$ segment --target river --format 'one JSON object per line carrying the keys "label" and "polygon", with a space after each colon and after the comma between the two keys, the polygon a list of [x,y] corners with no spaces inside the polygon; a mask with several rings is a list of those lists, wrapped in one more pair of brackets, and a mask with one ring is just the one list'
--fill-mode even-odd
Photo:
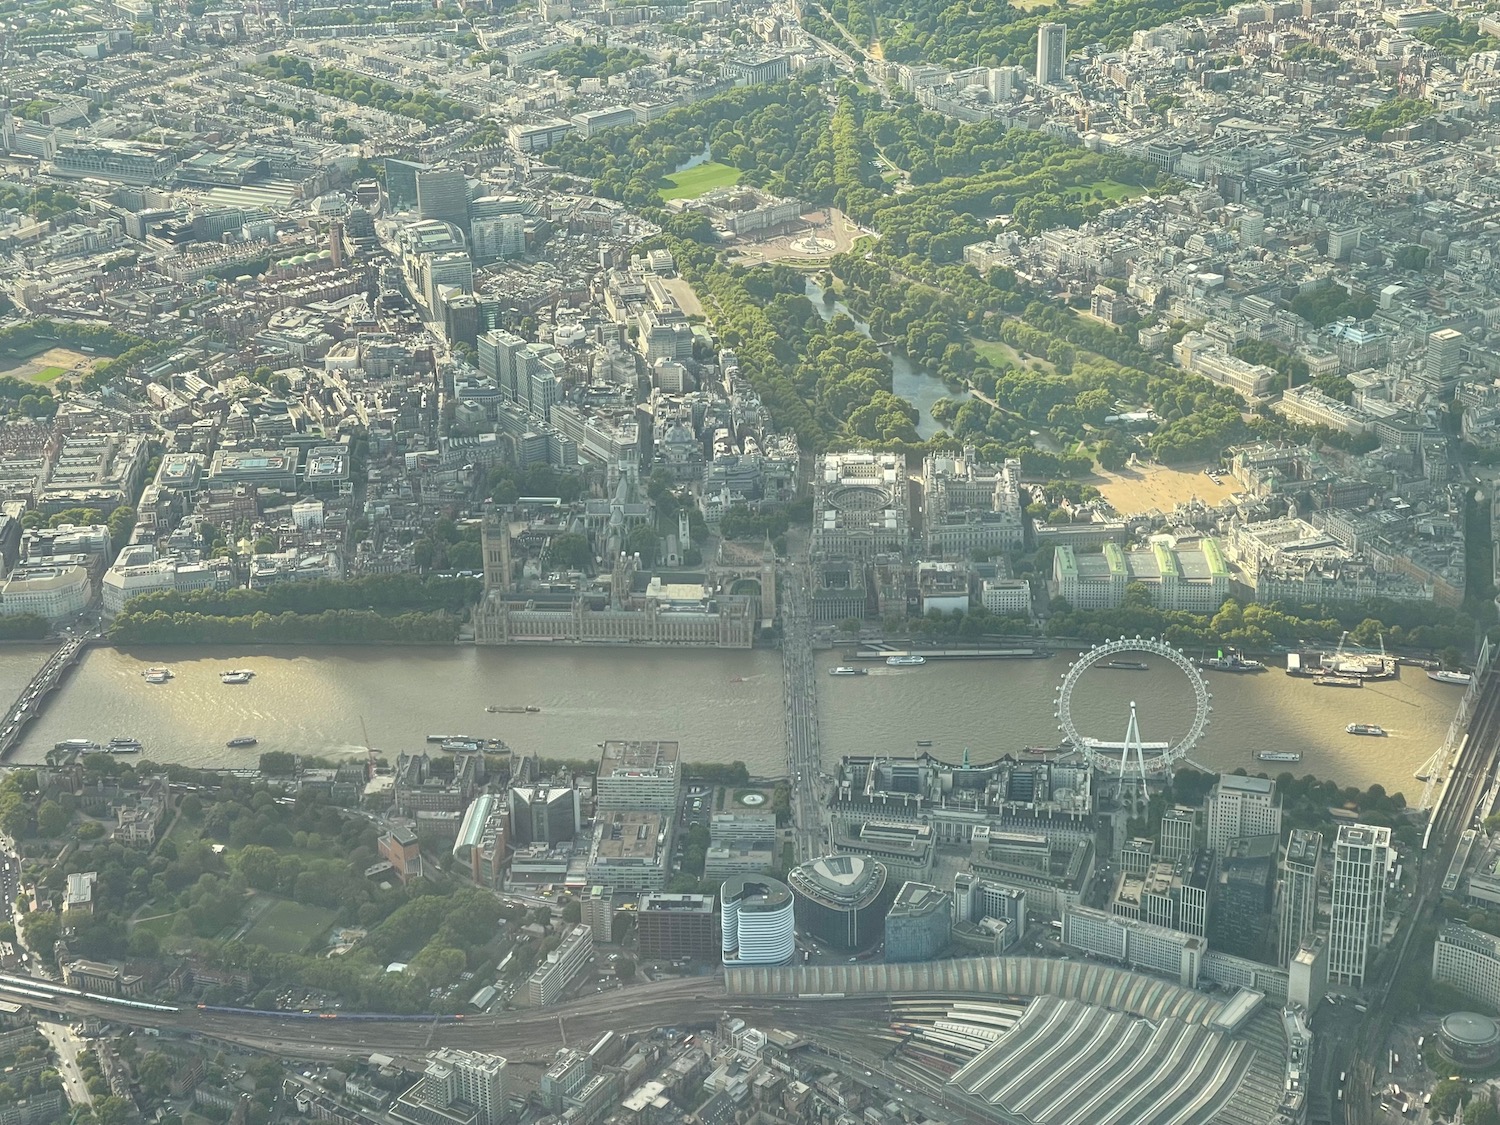
{"label": "river", "polygon": [[[942,428],[931,416],[931,407],[942,398],[950,398],[961,401],[972,396],[968,390],[950,390],[942,380],[899,354],[891,353],[893,384],[893,393],[916,407],[919,413],[916,429],[919,436],[924,440],[937,434]],[[824,289],[809,277],[805,286],[806,294],[821,318],[826,322],[839,313],[850,317],[858,331],[867,336],[871,335],[869,324],[853,314],[841,300],[828,303],[823,302]]]}
{"label": "river", "polygon": [[[677,739],[688,761],[745,761],[754,774],[777,775],[785,768],[781,667],[776,651],[339,647],[223,649],[183,646],[91,650],[28,731],[12,762],[40,762],[53,743],[70,738],[137,737],[153,759],[202,766],[252,765],[261,751],[282,750],[329,756],[357,753],[367,743],[388,756],[423,748],[428,733],[475,734],[501,738],[518,750],[558,758],[591,759],[605,738]],[[1420,670],[1403,668],[1404,678],[1354,690],[1324,689],[1274,670],[1257,675],[1205,674],[1214,698],[1210,726],[1192,758],[1209,768],[1314,774],[1361,787],[1377,782],[1414,800],[1421,787],[1411,775],[1440,743],[1459,699],[1459,689],[1431,683]],[[1058,739],[1052,705],[1067,659],[933,663],[912,670],[874,666],[866,677],[827,677],[837,653],[819,653],[819,710],[825,762],[846,754],[914,752],[917,740],[933,741],[932,753],[957,762],[967,748],[975,761]],[[1161,665],[1144,672],[1094,669],[1074,694],[1073,712],[1081,733],[1113,741],[1123,737],[1130,701],[1137,702],[1144,739],[1173,742],[1191,722],[1192,695],[1178,670]],[[14,697],[44,660],[47,649],[0,648],[0,690]],[[1259,763],[1253,755],[1264,749],[1300,751],[1304,759],[1296,765]],[[251,668],[257,676],[246,686],[222,686],[217,673],[228,668]],[[166,685],[147,685],[140,673],[154,663],[171,667],[176,677]],[[1378,723],[1390,732],[1386,739],[1347,735],[1348,722]],[[541,707],[538,714],[488,714],[485,705]],[[224,743],[242,735],[260,740],[254,749],[229,750]]]}

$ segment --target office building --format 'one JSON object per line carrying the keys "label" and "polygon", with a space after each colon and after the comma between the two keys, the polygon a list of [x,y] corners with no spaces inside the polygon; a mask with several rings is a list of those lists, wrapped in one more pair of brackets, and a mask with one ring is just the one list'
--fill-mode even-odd
{"label": "office building", "polygon": [[608,943],[613,940],[612,935],[615,910],[615,895],[613,887],[594,885],[580,892],[580,922],[589,927],[596,941]]}
{"label": "office building", "polygon": [[1279,837],[1281,833],[1281,810],[1273,781],[1265,778],[1249,777],[1232,774],[1221,774],[1207,801],[1205,846],[1219,854],[1226,851],[1231,840],[1241,837],[1272,835]]}
{"label": "office building", "polygon": [[1028,925],[1028,897],[1024,889],[993,882],[972,872],[958,872],[953,879],[951,943],[957,948],[989,955],[1000,955],[1020,941]]}
{"label": "office building", "polygon": [[795,924],[793,895],[787,885],[773,878],[762,876],[737,876],[725,881],[720,890],[721,927],[721,954],[724,965],[782,965],[790,960],[795,950]]}
{"label": "office building", "polygon": [[679,744],[674,741],[638,741],[610,740],[603,744],[596,780],[596,804],[599,809],[616,810],[652,810],[668,814],[677,808],[680,787]]}
{"label": "office building", "polygon": [[1434,983],[1451,986],[1484,1008],[1500,1011],[1500,938],[1456,922],[1448,922],[1439,931],[1433,950],[1432,979]]}
{"label": "office building", "polygon": [[721,948],[719,915],[712,895],[648,893],[639,897],[636,913],[639,954],[642,960],[671,960],[685,958],[708,961],[719,955]]}
{"label": "office building", "polygon": [[627,892],[661,890],[667,876],[669,818],[654,812],[623,812],[601,812],[596,819],[586,870],[589,882]]}
{"label": "office building", "polygon": [[1097,609],[1123,606],[1126,592],[1133,584],[1144,588],[1156,609],[1214,613],[1231,592],[1231,574],[1215,539],[1206,538],[1190,546],[1158,541],[1143,549],[1126,551],[1114,542],[1104,542],[1098,552],[1082,552],[1063,542],[1057,545],[1053,563],[1053,580],[1060,595],[1076,608]]}
{"label": "office building", "polygon": [[1308,1011],[1315,1011],[1327,992],[1328,974],[1327,947],[1323,938],[1317,934],[1308,938],[1287,963],[1288,1002],[1299,1004]]}
{"label": "office building", "polygon": [[93,895],[98,876],[96,871],[68,874],[63,909],[64,913],[78,912],[83,913],[93,913]]}
{"label": "office building", "polygon": [[66,1119],[69,1115],[63,1091],[60,1087],[33,1094],[29,1097],[10,1100],[0,1106],[0,1125],[47,1125],[51,1122]]}
{"label": "office building", "polygon": [[1117,916],[1142,920],[1157,926],[1175,929],[1200,937],[1206,936],[1213,880],[1214,862],[1212,853],[1200,849],[1191,857],[1170,862],[1162,861],[1152,864],[1143,875],[1120,874],[1110,911]]}
{"label": "office building", "polygon": [[1340,826],[1333,849],[1332,904],[1329,937],[1329,979],[1335,982],[1362,987],[1374,953],[1383,939],[1386,878],[1393,857],[1390,828],[1357,824]]}
{"label": "office building", "polygon": [[1346,260],[1359,246],[1361,233],[1358,227],[1333,227],[1327,231],[1327,256],[1334,260]]}
{"label": "office building", "polygon": [[482,793],[472,801],[464,813],[452,851],[452,857],[463,868],[468,870],[471,880],[477,886],[499,889],[503,886],[505,865],[508,856],[507,819],[500,799],[496,794]]}
{"label": "office building", "polygon": [[723,846],[710,846],[705,853],[704,878],[721,880],[736,875],[770,872],[776,865],[776,854],[771,846],[735,844]]}
{"label": "office building", "polygon": [[498,1125],[505,1113],[506,1058],[495,1054],[451,1048],[442,1048],[429,1053],[427,1064],[417,1084],[401,1096],[393,1106],[392,1115],[403,1120],[424,1122],[433,1125],[443,1122]]}
{"label": "office building", "polygon": [[1225,852],[1217,857],[1217,882],[1208,932],[1213,949],[1243,957],[1260,958],[1264,955],[1267,943],[1279,842],[1274,835],[1233,839]]}
{"label": "office building", "polygon": [[141,975],[127,972],[122,965],[111,962],[96,962],[77,958],[61,963],[64,985],[85,991],[110,996],[138,997],[145,993],[145,981]]}
{"label": "office building", "polygon": [[1048,22],[1040,25],[1037,36],[1036,83],[1041,86],[1059,85],[1064,80],[1067,55],[1066,41],[1067,29],[1064,24]]}
{"label": "office building", "polygon": [[398,826],[378,837],[377,850],[403,884],[424,877],[425,872],[417,834],[410,827]]}
{"label": "office building", "polygon": [[565,935],[560,945],[547,955],[528,980],[525,994],[530,1005],[534,1007],[542,1007],[553,1003],[573,979],[585,968],[593,954],[592,930],[587,925],[576,925]]}
{"label": "office building", "polygon": [[461,229],[467,229],[469,220],[469,199],[467,179],[462,171],[457,169],[426,169],[417,171],[415,176],[416,200],[419,217],[424,220],[437,220],[453,224]]}
{"label": "office building", "polygon": [[419,276],[424,303],[428,311],[435,320],[442,315],[445,288],[464,293],[473,293],[473,264],[468,252],[461,250],[451,250],[425,255],[419,259]]}
{"label": "office building", "polygon": [[421,172],[428,170],[429,166],[415,162],[393,158],[386,158],[384,162],[385,170],[385,191],[391,210],[396,211],[412,207],[417,204],[417,175]]}
{"label": "office building", "polygon": [[1208,942],[1203,938],[1083,906],[1072,906],[1063,913],[1063,944],[1131,968],[1158,973],[1175,980],[1184,987],[1196,988]]}
{"label": "office building", "polygon": [[902,885],[886,916],[884,929],[885,959],[887,963],[930,960],[945,951],[949,945],[953,921],[951,904],[948,896],[932,885],[909,880]]}
{"label": "office building", "polygon": [[572,1048],[560,1048],[539,1083],[538,1090],[543,1104],[550,1113],[557,1114],[562,1113],[566,1101],[578,1093],[592,1075],[592,1058],[588,1053]]}
{"label": "office building", "polygon": [[0,616],[34,615],[56,621],[71,617],[83,611],[92,597],[92,588],[88,570],[80,565],[18,567],[0,587]]}
{"label": "office building", "polygon": [[507,797],[510,816],[510,839],[513,846],[524,846],[536,843],[556,844],[574,840],[582,825],[580,793],[575,786],[514,786]]}
{"label": "office building", "polygon": [[1283,860],[1279,887],[1277,964],[1287,965],[1302,945],[1316,930],[1318,888],[1322,862],[1322,836],[1320,832],[1295,828],[1290,834]]}
{"label": "office building", "polygon": [[511,333],[499,330],[494,330],[480,335],[477,342],[477,356],[479,369],[482,374],[493,381],[503,397],[513,402],[521,400],[517,389],[516,374],[518,361],[526,347],[526,340]]}
{"label": "office building", "polygon": [[520,256],[525,251],[525,221],[522,215],[503,215],[492,218],[474,219],[471,229],[471,247],[474,260],[482,264]]}
{"label": "office building", "polygon": [[1439,383],[1449,383],[1457,378],[1462,361],[1463,333],[1453,329],[1440,329],[1429,333],[1424,368],[1424,374],[1428,380]]}
{"label": "office building", "polygon": [[[1197,831],[1197,811],[1183,806],[1176,806],[1165,813],[1160,823],[1160,859],[1171,863],[1191,855],[1195,847]],[[1130,856],[1132,865],[1139,865],[1139,855]]]}
{"label": "office building", "polygon": [[969,445],[959,454],[949,452],[928,455],[923,461],[922,476],[925,506],[923,525],[924,549],[929,557],[968,557],[973,550],[1008,551],[1022,546],[1025,522],[1020,499],[1020,464],[1013,458],[997,464],[980,463],[975,448]]}
{"label": "office building", "polygon": [[882,931],[882,923],[894,892],[885,865],[870,857],[854,854],[837,854],[802,863],[788,874],[788,883],[794,895],[797,925],[832,947],[852,951],[874,943]]}
{"label": "office building", "polygon": [[717,847],[770,847],[774,842],[776,834],[776,814],[770,811],[760,812],[737,811],[712,814],[710,821],[710,844]]}
{"label": "office building", "polygon": [[[1147,836],[1130,840],[1121,850],[1119,857],[1119,867],[1121,872],[1128,875],[1143,876],[1154,862],[1155,842]],[[1164,818],[1163,837],[1166,835]]]}

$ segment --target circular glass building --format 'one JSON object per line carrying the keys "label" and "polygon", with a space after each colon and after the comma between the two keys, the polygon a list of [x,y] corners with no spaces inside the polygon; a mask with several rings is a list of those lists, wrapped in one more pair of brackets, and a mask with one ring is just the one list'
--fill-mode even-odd
{"label": "circular glass building", "polygon": [[795,925],[793,896],[787,885],[769,876],[741,875],[732,877],[722,885],[720,894],[721,912],[722,958],[725,965],[780,965],[789,962],[795,950]]}

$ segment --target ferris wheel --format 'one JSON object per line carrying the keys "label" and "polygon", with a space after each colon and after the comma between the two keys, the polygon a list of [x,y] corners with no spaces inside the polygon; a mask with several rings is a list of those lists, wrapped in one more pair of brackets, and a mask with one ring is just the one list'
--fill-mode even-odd
{"label": "ferris wheel", "polygon": [[[1122,781],[1138,779],[1143,791],[1148,775],[1169,772],[1176,763],[1187,760],[1207,727],[1212,709],[1211,695],[1197,668],[1183,652],[1159,639],[1123,637],[1096,645],[1071,664],[1061,680],[1055,701],[1055,714],[1064,743],[1082,754],[1092,768],[1118,775]],[[1162,658],[1182,672],[1194,697],[1194,713],[1187,731],[1175,742],[1143,742],[1136,714],[1136,703],[1132,700],[1124,739],[1116,743],[1081,734],[1072,714],[1073,693],[1083,675],[1094,667],[1127,653],[1144,653]]]}

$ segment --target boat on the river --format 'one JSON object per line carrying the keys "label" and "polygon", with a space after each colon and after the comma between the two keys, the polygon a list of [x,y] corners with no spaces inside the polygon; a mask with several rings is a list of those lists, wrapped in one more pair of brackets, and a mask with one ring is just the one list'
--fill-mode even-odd
{"label": "boat on the river", "polygon": [[254,671],[240,669],[221,672],[220,679],[222,684],[231,685],[237,685],[248,684],[254,676]]}
{"label": "boat on the river", "polygon": [[165,684],[173,678],[173,673],[168,669],[164,667],[150,667],[142,674],[147,682],[153,684]]}
{"label": "boat on the river", "polygon": [[487,713],[509,713],[513,714],[532,713],[540,713],[541,707],[532,705],[490,705],[485,708]]}
{"label": "boat on the river", "polygon": [[1360,688],[1364,687],[1364,681],[1358,677],[1333,674],[1324,674],[1313,677],[1313,686],[1345,688]]}
{"label": "boat on the river", "polygon": [[1116,670],[1150,671],[1150,667],[1148,663],[1141,661],[1117,660],[1111,660],[1103,663],[1100,667]]}
{"label": "boat on the river", "polygon": [[886,664],[893,667],[907,667],[920,666],[926,664],[926,658],[919,655],[901,655],[887,657]]}
{"label": "boat on the river", "polygon": [[143,751],[143,744],[137,739],[130,737],[112,737],[107,748],[110,753],[134,753]]}
{"label": "boat on the river", "polygon": [[1373,724],[1351,723],[1346,726],[1346,733],[1357,735],[1379,737],[1384,737],[1388,734],[1383,727]]}
{"label": "boat on the river", "polygon": [[1447,670],[1427,671],[1427,677],[1432,681],[1444,684],[1459,686],[1466,686],[1472,683],[1473,678],[1472,674]]}
{"label": "boat on the river", "polygon": [[1302,753],[1294,751],[1260,751],[1255,755],[1259,761],[1289,763],[1300,762],[1302,758]]}
{"label": "boat on the river", "polygon": [[1265,663],[1244,657],[1232,650],[1227,653],[1220,652],[1216,657],[1200,659],[1198,663],[1200,667],[1207,670],[1234,673],[1257,673],[1266,670]]}
{"label": "boat on the river", "polygon": [[833,676],[864,676],[869,673],[866,669],[848,666],[837,666],[829,670],[829,674]]}
{"label": "boat on the river", "polygon": [[243,736],[231,739],[227,743],[228,748],[238,748],[255,746],[258,740],[252,736]]}

